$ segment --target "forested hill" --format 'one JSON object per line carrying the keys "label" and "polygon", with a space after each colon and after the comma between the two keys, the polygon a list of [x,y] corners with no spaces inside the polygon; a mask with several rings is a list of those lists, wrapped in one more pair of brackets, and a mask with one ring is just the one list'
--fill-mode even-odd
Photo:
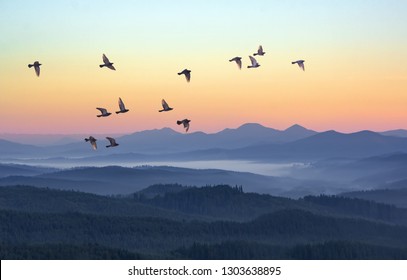
{"label": "forested hill", "polygon": [[[357,199],[324,196],[316,197],[307,197],[297,200],[253,193],[244,193],[241,187],[220,186],[199,188],[176,185],[160,185],[132,195],[110,197],[71,191],[60,191],[23,186],[0,187],[0,245],[3,259],[33,259],[38,258],[61,259],[87,258],[91,259],[162,258],[211,258],[210,252],[228,248],[224,253],[219,253],[218,258],[346,258],[350,254],[355,258],[405,258],[407,248],[407,229],[405,222],[406,210],[383,204]],[[332,248],[343,246],[346,252],[332,254]],[[258,247],[274,249],[268,254]],[[240,252],[235,257],[232,252]]]}
{"label": "forested hill", "polygon": [[0,210],[0,219],[1,243],[11,245],[68,244],[76,246],[83,246],[89,244],[99,244],[100,246],[126,250],[144,255],[159,255],[165,258],[170,258],[173,251],[183,247],[189,247],[196,243],[207,244],[214,244],[231,241],[235,242],[240,241],[287,247],[339,240],[352,241],[391,248],[407,248],[407,227],[389,225],[362,220],[321,216],[300,210],[284,210],[262,216],[252,221],[244,223],[222,221],[212,222],[190,221],[192,222],[173,221],[159,218],[115,217],[74,213],[24,213],[12,211]]}
{"label": "forested hill", "polygon": [[407,225],[407,209],[360,199],[331,196],[308,196],[299,200],[254,193],[245,193],[240,186],[232,187],[224,185],[201,187],[187,187],[175,184],[163,185],[153,185],[153,186],[129,196],[104,196],[74,191],[65,191],[52,189],[21,186],[0,187],[0,209],[6,209],[26,212],[59,213],[74,212],[107,216],[156,217],[174,220],[202,220],[206,221],[217,220],[249,221],[261,215],[281,210],[294,209],[304,210],[319,214],[343,217],[361,218],[394,224]]}
{"label": "forested hill", "polygon": [[[307,196],[298,200],[255,193],[244,193],[240,186],[232,187],[225,185],[219,185],[215,187],[190,187],[188,188],[177,185],[160,185],[148,188],[148,191],[142,191],[134,194],[134,199],[140,203],[185,213],[194,214],[202,216],[208,216],[219,219],[226,219],[243,221],[252,219],[260,215],[286,209],[300,209],[309,211],[319,214],[362,218],[391,223],[407,225],[407,209],[394,207],[395,206],[366,200],[336,196]],[[152,197],[151,192],[156,196]]]}
{"label": "forested hill", "polygon": [[237,242],[224,242],[217,244],[194,244],[187,248],[180,248],[172,253],[178,258],[185,259],[225,260],[236,259],[284,259],[307,260],[330,260],[334,259],[341,260],[357,260],[364,259],[371,260],[375,259],[382,260],[386,259],[395,260],[400,259],[404,260],[407,259],[407,248],[393,248],[350,241],[333,241],[303,245],[299,245],[286,247],[260,244],[255,242],[235,241]]}

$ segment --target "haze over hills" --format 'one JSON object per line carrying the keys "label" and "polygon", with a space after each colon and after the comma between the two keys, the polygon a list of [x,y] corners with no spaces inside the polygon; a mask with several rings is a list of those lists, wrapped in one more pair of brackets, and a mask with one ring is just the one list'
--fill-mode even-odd
{"label": "haze over hills", "polygon": [[0,133],[0,139],[1,139],[21,144],[40,146],[60,145],[72,143],[77,141],[82,138],[82,135],[70,134],[71,135],[53,134],[22,134]]}
{"label": "haze over hills", "polygon": [[36,154],[40,154],[45,152],[45,149],[42,148],[37,146],[24,144],[21,144],[6,140],[0,139],[0,157],[4,158],[9,156],[22,157],[24,158],[28,155]]}
{"label": "haze over hills", "polygon": [[[99,149],[94,152],[86,141],[64,145],[40,147],[0,140],[0,159],[4,164],[0,166],[0,185],[24,184],[65,189],[73,189],[101,194],[112,194],[132,192],[150,185],[160,183],[179,183],[187,185],[225,184],[242,185],[250,191],[293,197],[322,193],[333,194],[343,192],[387,188],[393,184],[398,184],[391,188],[399,188],[407,178],[405,171],[407,167],[407,139],[402,137],[388,136],[369,131],[363,131],[347,134],[330,131],[318,133],[296,125],[281,131],[255,124],[247,124],[235,129],[228,129],[212,134],[197,132],[189,134],[179,133],[169,128],[139,132],[121,137],[117,139],[120,146],[110,149],[104,148],[104,138],[98,141]],[[70,170],[46,170],[47,166],[65,168],[78,166],[89,167]],[[157,165],[146,169],[122,168],[145,165]],[[43,167],[28,168],[24,165],[39,165]],[[180,168],[163,167],[163,165],[174,165]],[[278,174],[278,167],[285,171]],[[13,165],[8,163],[19,163],[23,165]]]}
{"label": "haze over hills", "polygon": [[353,160],[340,158],[328,159],[317,161],[309,165],[307,169],[297,169],[292,172],[291,176],[298,178],[329,178],[334,181],[339,182],[347,181],[356,190],[395,188],[399,188],[403,186],[403,180],[407,180],[407,153],[392,153],[382,155]]}
{"label": "haze over hills", "polygon": [[115,166],[107,166],[105,167],[86,167],[49,172],[33,176],[7,176],[0,179],[0,186],[19,185],[26,185],[56,189],[73,190],[106,195],[132,193],[154,184],[164,183],[200,186],[220,184],[238,185],[243,187],[246,191],[271,194],[292,197],[299,197],[304,195],[325,193],[332,194],[347,190],[342,185],[331,182],[312,180],[297,180],[293,178],[266,176],[245,172],[236,172],[224,170],[212,169],[194,169],[159,166],[155,167],[149,166],[130,168]]}
{"label": "haze over hills", "polygon": [[[292,197],[299,197],[312,194],[335,194],[344,192],[377,189],[394,189],[406,187],[407,153],[397,153],[359,159],[325,159],[304,165],[294,164],[287,164],[284,168],[286,175],[275,176],[256,174],[252,172],[242,172],[232,171],[234,162],[202,162],[204,166],[219,164],[224,168],[218,169],[201,167],[197,169],[166,166],[146,166],[130,167],[117,166],[81,167],[59,170],[51,168],[33,167],[24,165],[6,164],[0,165],[0,185],[14,185],[21,184],[62,189],[72,189],[101,194],[113,194],[134,192],[149,185],[161,183],[176,183],[201,186],[208,184],[219,184],[242,185],[246,191],[250,191]],[[258,167],[253,163],[243,163],[241,169],[246,170],[252,168],[255,172],[260,168],[273,168],[261,162]],[[111,157],[123,164],[125,155],[111,155],[106,158]],[[186,162],[186,165],[192,166],[194,164]],[[135,155],[129,154],[130,159]]]}
{"label": "haze over hills", "polygon": [[25,165],[13,164],[1,164],[0,162],[0,179],[1,177],[14,176],[31,176],[38,175],[46,173],[58,171],[54,168],[45,167],[41,167]]}

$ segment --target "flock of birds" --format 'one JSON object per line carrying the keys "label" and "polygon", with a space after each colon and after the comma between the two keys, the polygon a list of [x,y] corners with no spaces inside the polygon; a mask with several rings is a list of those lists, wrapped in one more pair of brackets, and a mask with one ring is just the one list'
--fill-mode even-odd
{"label": "flock of birds", "polygon": [[[249,57],[251,64],[246,67],[249,68],[256,68],[260,66],[260,65],[254,56],[264,56],[265,52],[263,51],[263,47],[260,45],[256,53]],[[103,63],[98,66],[101,68],[106,67],[112,70],[116,70],[116,69],[104,53],[102,57]],[[38,78],[40,75],[40,67],[42,64],[38,61],[36,61],[32,64],[28,64],[29,69],[33,67]],[[177,126],[182,124],[186,132],[188,132],[191,120],[187,119],[177,120]],[[119,111],[114,112],[117,114],[124,113],[129,111],[125,106],[121,98],[119,96]],[[96,117],[107,117],[112,114],[105,108],[96,107],[96,109],[100,111],[100,114]],[[97,151],[97,145],[96,143],[97,139],[92,136],[90,136],[84,140],[90,143],[93,149]],[[185,69],[177,74],[179,75],[185,75],[186,81],[190,83],[191,77],[191,70]],[[162,100],[162,109],[158,112],[165,112],[173,110],[163,98]],[[106,137],[110,144],[105,146],[106,148],[115,147],[119,145],[114,138],[110,137]],[[240,70],[242,67],[242,57],[235,57],[229,60],[231,62],[235,62]],[[298,60],[291,63],[296,64],[305,72],[304,60]]]}

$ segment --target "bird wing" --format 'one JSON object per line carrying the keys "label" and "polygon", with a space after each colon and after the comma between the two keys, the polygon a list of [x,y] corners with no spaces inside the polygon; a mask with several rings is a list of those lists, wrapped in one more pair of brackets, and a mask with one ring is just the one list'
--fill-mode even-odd
{"label": "bird wing", "polygon": [[242,67],[242,63],[241,59],[236,59],[236,62],[240,70]]}
{"label": "bird wing", "polygon": [[116,70],[114,66],[110,64],[108,65],[106,65],[106,67],[112,70]]}
{"label": "bird wing", "polygon": [[185,71],[187,72],[184,73],[186,78],[187,82],[190,82],[191,75],[190,72]]}
{"label": "bird wing", "polygon": [[184,122],[184,127],[186,130],[186,132],[188,132],[190,124],[189,126],[189,122]]}
{"label": "bird wing", "polygon": [[115,145],[116,143],[115,139],[110,137],[106,137],[106,139],[108,139],[111,145]]}
{"label": "bird wing", "polygon": [[162,106],[165,110],[169,109],[169,107],[165,100],[163,98],[162,101]]}
{"label": "bird wing", "polygon": [[251,60],[252,66],[254,66],[258,64],[256,59],[252,56],[249,56],[250,60]]}
{"label": "bird wing", "polygon": [[298,64],[300,68],[304,71],[305,71],[304,61],[299,61]]}
{"label": "bird wing", "polygon": [[107,112],[108,111],[104,108],[98,108],[100,107],[96,108],[97,109],[103,114],[106,114]]}
{"label": "bird wing", "polygon": [[40,76],[40,66],[38,65],[34,65],[34,68],[37,76]]}
{"label": "bird wing", "polygon": [[104,53],[102,59],[103,57],[103,62],[106,64],[110,64],[110,62],[108,58],[107,58],[105,54]]}
{"label": "bird wing", "polygon": [[263,49],[261,44],[258,49],[258,53],[261,54],[259,53],[263,53]]}
{"label": "bird wing", "polygon": [[119,96],[119,101],[118,102],[120,110],[122,111],[126,110],[125,106],[123,102]]}
{"label": "bird wing", "polygon": [[96,150],[97,150],[97,148],[96,139],[92,139],[91,144],[93,149]]}

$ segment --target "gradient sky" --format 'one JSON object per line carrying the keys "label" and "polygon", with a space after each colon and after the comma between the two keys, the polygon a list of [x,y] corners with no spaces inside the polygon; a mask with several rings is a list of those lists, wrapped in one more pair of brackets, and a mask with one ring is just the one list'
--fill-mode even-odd
{"label": "gradient sky", "polygon": [[[167,127],[182,131],[175,123],[177,119],[191,118],[191,131],[216,132],[227,127],[232,128],[248,122],[257,122],[266,126],[283,129],[295,123],[320,131],[331,129],[346,132],[368,129],[379,131],[407,127],[407,1],[394,0],[370,1],[355,0],[345,1],[310,0],[296,1],[190,1],[179,0],[117,1],[63,1],[0,0],[0,133],[128,133],[148,129]],[[117,111],[117,101],[120,96],[131,112],[98,119],[96,107],[105,107],[110,111]],[[259,58],[260,68],[247,70],[248,56],[257,50],[259,44],[263,45],[266,55]],[[117,72],[99,66],[103,52],[116,64]],[[43,64],[39,78],[26,65],[36,60]],[[176,73],[185,68],[192,69],[192,78],[189,84]],[[175,109],[170,112],[158,113],[162,97]],[[241,71],[227,60],[235,56],[243,57],[243,67]],[[304,58],[306,71],[302,71],[290,61]]]}

